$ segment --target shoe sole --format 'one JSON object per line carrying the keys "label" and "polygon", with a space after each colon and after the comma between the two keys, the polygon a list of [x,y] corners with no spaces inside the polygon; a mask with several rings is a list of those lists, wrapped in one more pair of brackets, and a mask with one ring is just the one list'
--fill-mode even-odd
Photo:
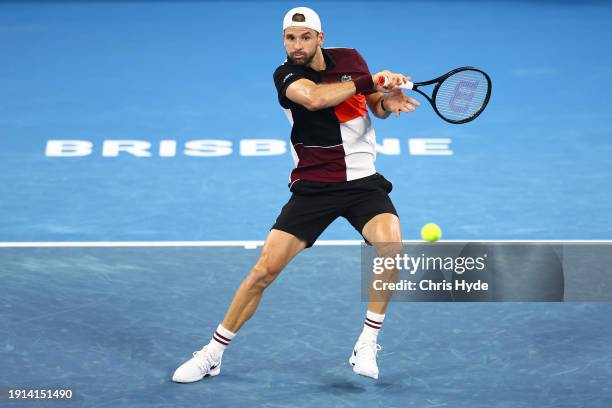
{"label": "shoe sole", "polygon": [[353,365],[353,372],[356,374],[366,377],[374,379],[378,379],[378,375],[371,373],[362,372],[355,370],[355,368]]}
{"label": "shoe sole", "polygon": [[212,377],[216,376],[220,374],[220,366],[214,370],[206,374],[202,377],[199,379],[191,381],[184,381],[172,379],[173,382],[182,384],[186,384],[195,382],[200,381],[203,379],[207,377]]}

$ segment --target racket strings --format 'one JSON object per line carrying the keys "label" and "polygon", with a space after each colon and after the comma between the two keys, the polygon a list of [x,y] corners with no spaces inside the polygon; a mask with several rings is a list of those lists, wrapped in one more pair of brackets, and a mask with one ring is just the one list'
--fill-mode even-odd
{"label": "racket strings", "polygon": [[435,97],[435,105],[440,114],[446,118],[455,121],[467,119],[479,113],[487,101],[489,90],[489,82],[483,73],[473,70],[464,70],[451,75],[442,82]]}

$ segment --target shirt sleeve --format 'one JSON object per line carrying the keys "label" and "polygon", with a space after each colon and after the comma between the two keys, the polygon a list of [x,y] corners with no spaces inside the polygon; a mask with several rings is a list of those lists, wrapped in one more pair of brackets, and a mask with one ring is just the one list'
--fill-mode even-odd
{"label": "shirt sleeve", "polygon": [[279,102],[281,106],[288,109],[290,107],[291,101],[286,97],[285,92],[289,85],[298,80],[306,77],[306,73],[303,67],[296,65],[285,64],[278,67],[273,76],[275,85],[277,89]]}

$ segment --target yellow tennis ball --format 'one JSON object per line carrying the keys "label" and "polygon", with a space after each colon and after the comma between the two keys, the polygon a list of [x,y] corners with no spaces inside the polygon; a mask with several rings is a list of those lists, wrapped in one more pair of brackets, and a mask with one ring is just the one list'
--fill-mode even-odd
{"label": "yellow tennis ball", "polygon": [[428,223],[423,226],[421,230],[421,236],[423,240],[430,242],[434,242],[439,240],[442,236],[442,232],[440,228],[437,224],[433,223]]}

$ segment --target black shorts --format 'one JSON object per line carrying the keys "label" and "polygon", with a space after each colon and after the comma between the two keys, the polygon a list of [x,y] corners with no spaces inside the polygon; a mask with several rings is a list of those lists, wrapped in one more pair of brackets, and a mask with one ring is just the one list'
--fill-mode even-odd
{"label": "black shorts", "polygon": [[377,173],[371,176],[346,182],[327,183],[299,180],[290,185],[291,198],[283,207],[272,228],[287,232],[305,241],[307,247],[311,247],[323,231],[338,217],[344,217],[361,235],[364,225],[375,216],[382,213],[398,214],[388,194],[392,191],[392,184],[381,175]]}

